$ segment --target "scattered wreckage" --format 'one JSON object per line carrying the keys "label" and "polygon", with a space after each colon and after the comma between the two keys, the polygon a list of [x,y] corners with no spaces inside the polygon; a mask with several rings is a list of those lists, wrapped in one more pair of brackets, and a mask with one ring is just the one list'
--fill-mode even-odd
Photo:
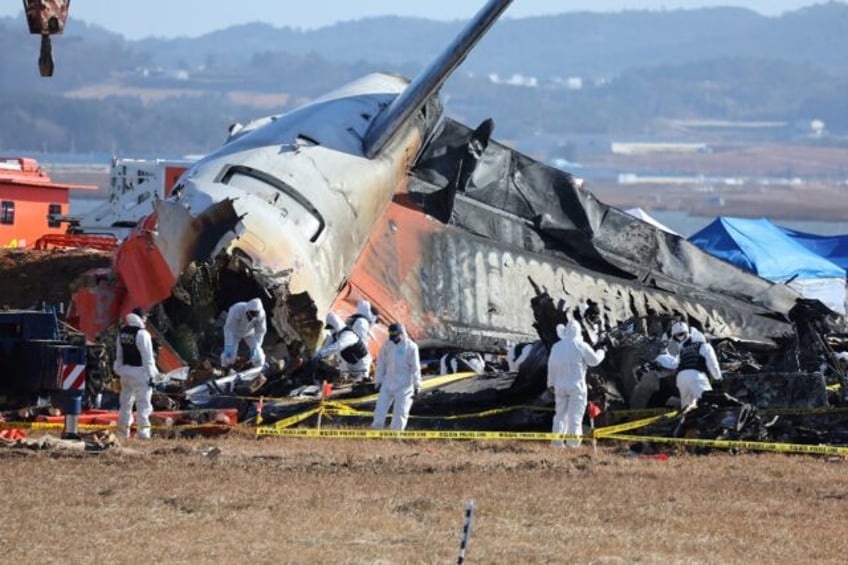
{"label": "scattered wreckage", "polygon": [[[556,324],[581,304],[596,304],[614,353],[592,376],[592,393],[608,415],[619,409],[662,407],[675,391],[650,362],[665,345],[656,329],[667,315],[687,320],[714,340],[729,376],[726,387],[748,412],[764,407],[813,408],[844,402],[844,393],[825,393],[826,379],[845,381],[828,339],[841,331],[839,320],[784,285],[771,283],[707,254],[688,242],[596,200],[575,178],[494,141],[492,119],[472,129],[445,116],[437,91],[511,2],[489,1],[437,58],[412,81],[386,73],[366,76],[295,110],[232,128],[225,144],[188,167],[167,198],[153,200],[154,213],[141,220],[115,253],[114,268],[80,291],[76,310],[87,337],[107,342],[120,315],[137,306],[146,307],[162,345],[159,365],[168,372],[191,366],[191,371],[159,385],[165,399],[188,407],[235,407],[240,421],[257,418],[256,396],[276,398],[316,388],[322,380],[334,381],[333,367],[304,363],[318,347],[327,311],[351,314],[358,299],[367,299],[381,312],[372,346],[383,341],[387,323],[403,322],[425,357],[465,351],[498,358],[514,343],[535,341],[517,373],[498,364],[474,378],[430,390],[414,403],[413,416],[435,415],[495,406],[514,407],[493,418],[428,420],[426,425],[548,430],[550,398],[545,396],[544,363]],[[272,326],[263,345],[270,362],[266,370],[226,375],[216,368],[224,313],[232,303],[259,296]],[[299,409],[294,402],[270,402],[262,407],[263,421],[274,421]],[[340,398],[368,392],[353,386],[333,393]],[[830,371],[819,372],[822,355]]]}

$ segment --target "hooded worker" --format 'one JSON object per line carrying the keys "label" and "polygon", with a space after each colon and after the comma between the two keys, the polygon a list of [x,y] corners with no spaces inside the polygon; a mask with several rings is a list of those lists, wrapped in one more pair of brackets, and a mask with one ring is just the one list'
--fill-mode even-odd
{"label": "hooded worker", "polygon": [[[572,318],[567,325],[559,324],[556,329],[559,340],[554,344],[548,357],[547,370],[547,387],[552,389],[555,397],[555,413],[553,421],[552,432],[558,434],[564,433],[574,436],[582,436],[582,423],[588,400],[588,393],[586,381],[586,368],[598,366],[605,359],[605,352],[602,348],[595,350],[584,341],[579,323]],[[575,448],[580,446],[581,440],[577,438],[569,438],[565,445]],[[563,440],[554,440],[551,444],[555,447],[564,447]]]}
{"label": "hooded worker", "polygon": [[333,312],[328,312],[325,321],[325,328],[331,332],[322,346],[314,356],[315,360],[324,359],[338,353],[342,361],[340,368],[342,375],[355,378],[362,376],[362,359],[369,355],[366,345],[352,329],[344,324],[341,318]]}
{"label": "hooded worker", "polygon": [[121,390],[120,395],[119,423],[120,433],[125,437],[129,437],[133,418],[132,414],[133,404],[136,405],[138,417],[138,428],[136,436],[140,439],[149,439],[151,434],[149,415],[152,411],[152,400],[153,380],[158,377],[151,335],[145,328],[146,316],[139,308],[125,316],[126,324],[119,329],[116,344],[116,355],[112,370],[120,377]]}
{"label": "hooded worker", "polygon": [[364,345],[366,350],[366,355],[354,363],[348,363],[348,369],[351,375],[364,381],[369,378],[372,362],[373,360],[369,350],[370,328],[377,320],[370,301],[362,299],[357,304],[357,310],[355,314],[349,318],[348,325],[359,338]]}
{"label": "hooded worker", "polygon": [[237,354],[239,343],[243,340],[248,348],[250,361],[254,367],[262,367],[265,362],[265,354],[262,348],[262,344],[267,330],[266,317],[262,302],[258,297],[245,302],[238,302],[232,305],[229,309],[224,327],[224,350],[221,356],[221,365],[225,368],[231,367]]}
{"label": "hooded worker", "polygon": [[681,408],[686,408],[697,403],[705,391],[713,390],[707,374],[716,382],[723,380],[721,370],[714,350],[700,331],[694,330],[690,331],[688,324],[679,320],[673,324],[671,330],[672,339],[679,344],[679,353],[675,355],[667,353],[659,355],[655,360],[658,365],[669,370],[677,370],[676,385],[680,394]]}
{"label": "hooded worker", "polygon": [[422,384],[418,346],[408,336],[405,329],[401,324],[393,323],[388,328],[389,339],[384,343],[379,352],[376,365],[375,383],[379,390],[372,425],[374,429],[383,429],[389,408],[393,406],[391,430],[401,431],[405,429],[413,400]]}

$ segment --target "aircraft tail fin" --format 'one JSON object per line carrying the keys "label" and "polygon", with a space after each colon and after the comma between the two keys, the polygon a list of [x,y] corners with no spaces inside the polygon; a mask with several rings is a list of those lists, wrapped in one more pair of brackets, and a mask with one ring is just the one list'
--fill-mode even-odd
{"label": "aircraft tail fin", "polygon": [[506,9],[510,5],[512,0],[489,0],[432,63],[415,77],[407,87],[375,120],[365,135],[364,144],[364,153],[369,158],[373,158],[389,141],[410,116],[417,112],[431,95],[438,90],[449,76],[464,60],[466,56]]}

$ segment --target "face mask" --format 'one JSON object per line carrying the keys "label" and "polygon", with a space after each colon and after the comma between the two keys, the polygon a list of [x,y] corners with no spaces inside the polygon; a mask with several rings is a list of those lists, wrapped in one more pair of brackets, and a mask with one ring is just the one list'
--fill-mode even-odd
{"label": "face mask", "polygon": [[673,339],[678,342],[682,343],[683,342],[687,339],[687,335],[684,333],[678,333],[673,336]]}
{"label": "face mask", "polygon": [[396,334],[398,335],[394,335],[390,336],[390,340],[394,343],[399,343],[399,342],[401,338],[400,334]]}

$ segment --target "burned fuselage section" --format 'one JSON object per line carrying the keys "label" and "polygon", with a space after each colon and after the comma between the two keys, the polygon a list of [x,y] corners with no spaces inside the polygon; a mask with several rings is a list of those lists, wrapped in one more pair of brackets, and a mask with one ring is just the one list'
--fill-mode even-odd
{"label": "burned fuselage section", "polygon": [[399,194],[373,231],[370,241],[350,279],[352,285],[406,324],[416,339],[427,344],[451,343],[467,349],[504,351],[506,343],[535,339],[532,313],[526,306],[536,294],[532,282],[575,305],[590,299],[599,304],[606,324],[612,328],[631,318],[646,316],[649,311],[674,313],[697,321],[710,335],[770,343],[773,337],[793,331],[787,315],[799,296],[794,291],[753,276],[711,256],[677,236],[666,233],[597,201],[591,194],[577,186],[570,175],[544,165],[488,139],[490,122],[474,130],[447,119],[444,126],[427,147],[411,172],[407,192]]}
{"label": "burned fuselage section", "polygon": [[474,130],[444,117],[438,96],[439,86],[510,2],[490,1],[434,63],[412,81],[384,74],[369,75],[292,112],[232,128],[230,140],[187,170],[168,199],[155,203],[155,214],[118,255],[117,266],[125,279],[132,305],[165,304],[174,328],[184,326],[186,335],[205,331],[213,311],[219,316],[233,302],[257,296],[264,300],[276,341],[264,344],[284,357],[315,349],[328,310],[346,311],[357,298],[366,298],[380,310],[383,321],[403,321],[412,337],[425,347],[504,352],[508,343],[534,339],[534,321],[527,305],[536,293],[529,280],[574,305],[591,299],[600,305],[605,324],[613,327],[650,311],[672,312],[697,321],[712,336],[767,342],[792,330],[787,314],[799,296],[794,291],[753,276],[711,256],[685,241],[597,201],[568,175],[492,141],[493,122],[487,121]]}

